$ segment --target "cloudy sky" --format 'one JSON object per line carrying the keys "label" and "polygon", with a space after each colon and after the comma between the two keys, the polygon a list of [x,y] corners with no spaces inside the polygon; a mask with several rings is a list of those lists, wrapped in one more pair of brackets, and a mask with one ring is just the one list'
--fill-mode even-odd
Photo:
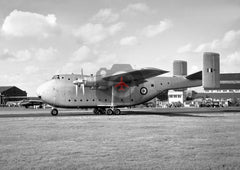
{"label": "cloudy sky", "polygon": [[79,73],[82,67],[85,74],[95,73],[99,67],[109,67],[114,63],[131,63],[135,68],[148,67],[155,67],[167,70],[172,71],[172,64],[173,60],[179,59],[188,61],[188,72],[192,73],[201,69],[202,65],[202,53],[205,51],[212,51],[221,53],[221,72],[240,72],[240,0],[234,0],[142,0],[50,0],[0,0],[0,66],[1,70],[0,75],[0,85],[15,85],[22,89],[27,91],[29,96],[34,96],[38,85],[51,78],[53,74],[64,73]]}

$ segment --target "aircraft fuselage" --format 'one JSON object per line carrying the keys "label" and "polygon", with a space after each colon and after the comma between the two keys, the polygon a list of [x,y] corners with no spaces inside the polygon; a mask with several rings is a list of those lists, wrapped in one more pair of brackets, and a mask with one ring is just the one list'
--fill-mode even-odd
{"label": "aircraft fuselage", "polygon": [[155,97],[162,92],[169,89],[179,89],[183,88],[201,86],[203,82],[200,80],[189,80],[182,76],[176,77],[155,77],[147,79],[145,82],[137,84],[127,84],[127,87],[115,87],[114,85],[107,88],[95,87],[85,87],[85,91],[84,94],[79,86],[78,93],[76,93],[76,87],[73,83],[74,80],[78,79],[81,75],[73,74],[67,74],[65,75],[59,75],[59,77],[51,80],[47,82],[40,86],[38,90],[38,94],[43,101],[55,107],[66,108],[97,108],[104,107],[104,108],[113,106],[116,107],[123,107],[136,105],[147,102]]}

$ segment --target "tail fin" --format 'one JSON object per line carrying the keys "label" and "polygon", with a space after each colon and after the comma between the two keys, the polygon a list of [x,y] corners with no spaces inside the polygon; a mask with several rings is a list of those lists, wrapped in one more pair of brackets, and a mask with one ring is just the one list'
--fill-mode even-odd
{"label": "tail fin", "polygon": [[203,55],[203,85],[204,89],[215,89],[220,88],[220,74],[219,55],[218,53],[206,52]]}

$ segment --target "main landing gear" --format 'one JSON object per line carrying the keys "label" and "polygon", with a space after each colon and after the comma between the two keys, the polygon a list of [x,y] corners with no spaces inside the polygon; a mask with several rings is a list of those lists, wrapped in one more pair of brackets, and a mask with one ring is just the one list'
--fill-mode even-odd
{"label": "main landing gear", "polygon": [[120,115],[121,114],[121,110],[120,109],[116,109],[108,108],[107,109],[101,108],[95,108],[93,111],[94,114],[104,114],[111,115],[115,114],[116,115]]}

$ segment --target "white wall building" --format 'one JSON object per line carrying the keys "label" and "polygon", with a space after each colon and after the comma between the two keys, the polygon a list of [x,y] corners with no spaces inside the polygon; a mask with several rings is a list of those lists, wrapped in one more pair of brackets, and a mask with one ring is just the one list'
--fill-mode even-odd
{"label": "white wall building", "polygon": [[186,97],[186,96],[184,91],[179,91],[169,90],[168,93],[168,102],[170,103],[179,102],[183,103],[185,101]]}

